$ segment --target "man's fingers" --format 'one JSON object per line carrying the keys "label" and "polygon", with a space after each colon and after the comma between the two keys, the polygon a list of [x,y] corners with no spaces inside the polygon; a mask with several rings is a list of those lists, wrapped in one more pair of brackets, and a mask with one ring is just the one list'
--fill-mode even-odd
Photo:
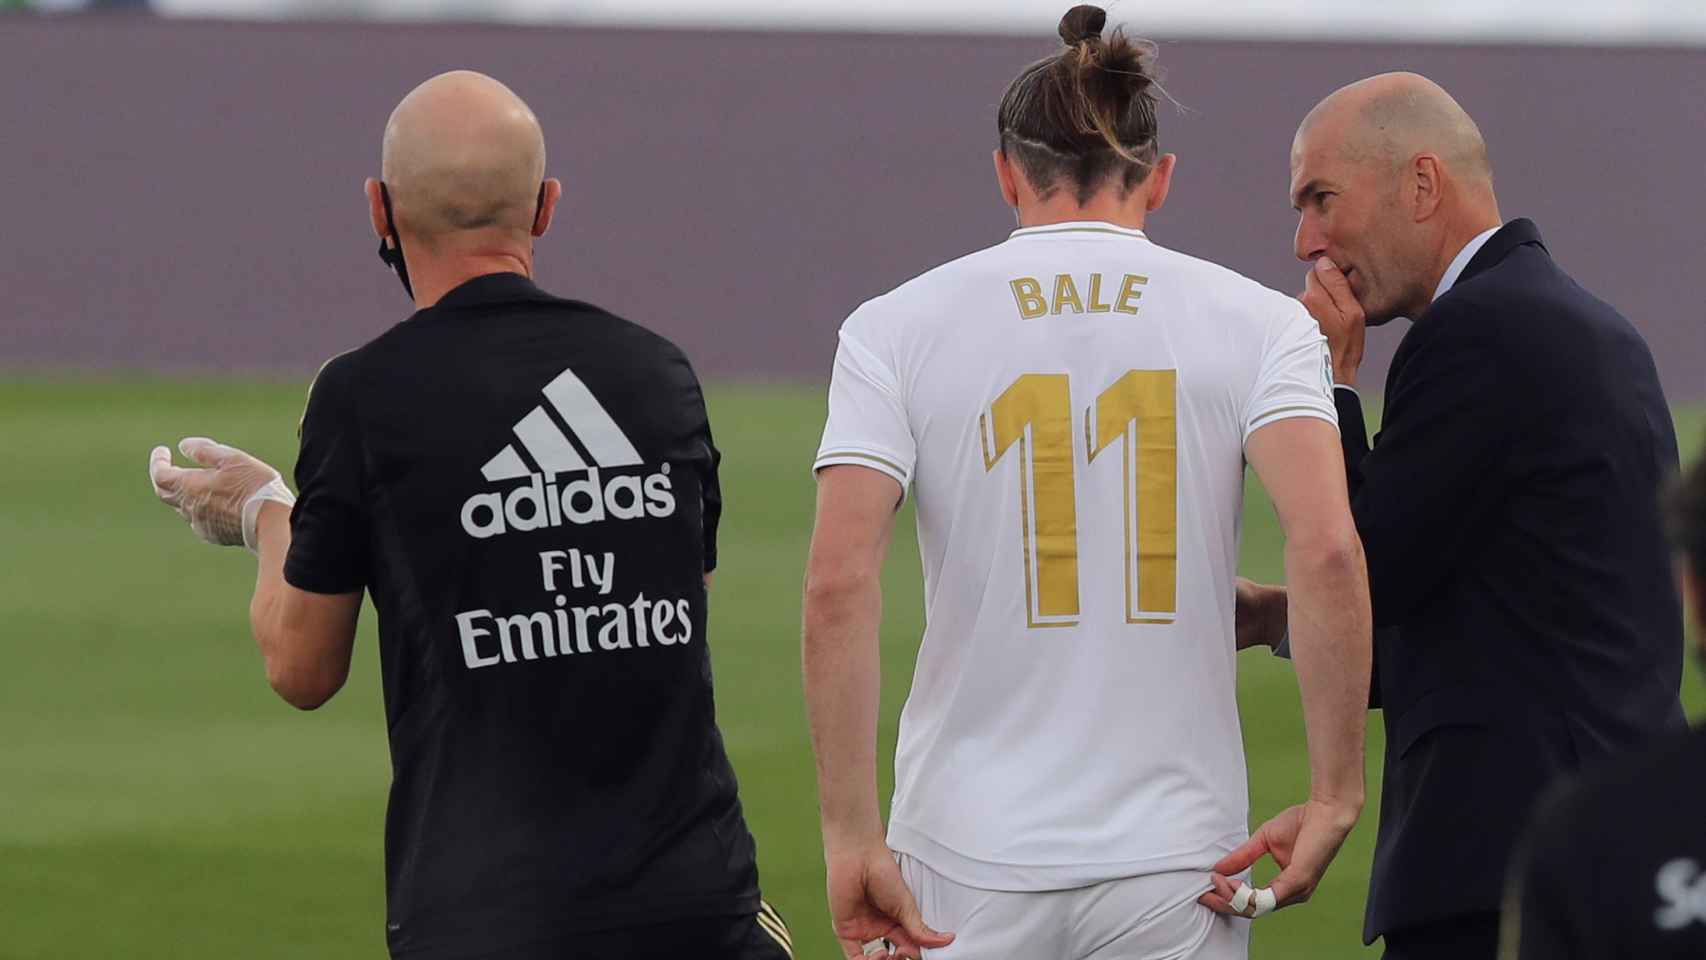
{"label": "man's fingers", "polygon": [[1268,889],[1272,891],[1278,907],[1283,907],[1305,902],[1311,897],[1321,877],[1312,871],[1303,868],[1295,861],[1292,866],[1285,869],[1270,883]]}
{"label": "man's fingers", "polygon": [[[1203,894],[1198,898],[1197,903],[1221,914],[1251,920],[1262,917],[1274,911],[1278,905],[1278,898],[1272,888],[1260,888],[1214,875],[1215,889]],[[1227,894],[1233,884],[1236,889]]]}
{"label": "man's fingers", "polygon": [[1225,915],[1238,915],[1231,909],[1228,899],[1211,892],[1202,895],[1198,898],[1197,903],[1208,908],[1217,913]]}
{"label": "man's fingers", "polygon": [[[890,956],[918,960],[922,958],[922,946],[909,935],[904,928],[897,926],[885,934],[885,940],[889,943]],[[931,946],[940,946],[938,943]]]}
{"label": "man's fingers", "polygon": [[1243,873],[1270,852],[1265,830],[1259,831],[1216,863],[1213,868],[1214,873],[1227,876]]}
{"label": "man's fingers", "polygon": [[915,897],[905,884],[897,868],[892,867],[893,861],[889,860],[884,883],[873,889],[872,904],[886,916],[893,919],[896,926],[884,935],[904,951],[911,951],[908,955],[915,955],[920,948],[944,948],[954,940],[953,934],[937,932],[925,923]]}
{"label": "man's fingers", "polygon": [[863,960],[863,958],[889,958],[907,956],[917,959],[922,956],[916,945],[911,945],[913,951],[908,954],[901,942],[890,938],[900,935],[897,927],[884,937],[865,940],[857,939],[838,938],[838,944],[844,957],[850,960]]}
{"label": "man's fingers", "polygon": [[242,453],[238,450],[205,437],[190,437],[180,441],[179,450],[186,457],[203,466],[219,467]]}
{"label": "man's fingers", "polygon": [[936,931],[923,922],[920,910],[915,904],[910,904],[909,909],[902,911],[901,930],[891,934],[889,938],[899,945],[905,945],[915,949],[919,947],[930,948],[944,948],[954,941],[953,933],[944,933]]}
{"label": "man's fingers", "polygon": [[160,444],[151,450],[149,460],[149,475],[155,494],[163,500],[175,493],[182,471],[172,466],[170,449]]}
{"label": "man's fingers", "polygon": [[1198,903],[1218,913],[1229,915],[1238,915],[1230,903],[1236,889],[1234,881],[1216,871],[1210,877],[1212,889],[1198,897]]}
{"label": "man's fingers", "polygon": [[1259,888],[1247,884],[1239,887],[1229,902],[1229,906],[1241,916],[1251,919],[1255,919],[1270,913],[1276,908],[1277,898],[1270,888]]}
{"label": "man's fingers", "polygon": [[1340,269],[1330,258],[1322,257],[1315,261],[1314,268],[1311,272],[1311,277],[1318,278],[1320,285],[1331,299],[1335,307],[1348,318],[1361,315],[1361,307],[1350,288],[1348,280]]}

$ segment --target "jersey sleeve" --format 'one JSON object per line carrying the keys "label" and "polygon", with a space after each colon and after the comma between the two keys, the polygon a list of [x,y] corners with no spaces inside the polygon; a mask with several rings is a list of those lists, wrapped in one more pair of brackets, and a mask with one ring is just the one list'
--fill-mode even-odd
{"label": "jersey sleeve", "polygon": [[368,526],[363,494],[363,453],[347,378],[348,354],[326,363],[312,385],[300,429],[300,448],[295,470],[298,500],[291,514],[292,539],[283,571],[287,582],[301,590],[323,594],[339,594],[359,591],[369,583]]}
{"label": "jersey sleeve", "polygon": [[828,417],[813,471],[835,464],[852,464],[874,469],[893,477],[905,491],[911,482],[916,460],[916,446],[904,405],[897,371],[863,340],[851,321],[842,328],[829,390]]}
{"label": "jersey sleeve", "polygon": [[1301,304],[1294,303],[1281,320],[1271,326],[1263,351],[1260,368],[1244,410],[1243,437],[1246,442],[1257,429],[1283,419],[1302,417],[1321,419],[1337,425],[1338,421],[1333,395],[1331,354],[1317,324]]}

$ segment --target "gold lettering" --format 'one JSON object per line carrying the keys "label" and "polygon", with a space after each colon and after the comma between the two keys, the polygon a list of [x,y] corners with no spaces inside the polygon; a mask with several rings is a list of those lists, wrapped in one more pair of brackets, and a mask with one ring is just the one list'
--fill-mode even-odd
{"label": "gold lettering", "polygon": [[1115,311],[1134,315],[1138,312],[1137,301],[1142,297],[1142,292],[1139,287],[1147,284],[1148,278],[1143,276],[1126,274],[1124,278],[1119,296],[1114,306]]}
{"label": "gold lettering", "polygon": [[1052,313],[1058,315],[1062,313],[1063,307],[1068,304],[1072,305],[1073,312],[1082,314],[1084,310],[1083,305],[1072,277],[1067,274],[1059,274],[1055,279],[1053,297]]}
{"label": "gold lettering", "polygon": [[1043,297],[1039,280],[1028,277],[1022,277],[1010,281],[1010,286],[1020,313],[1023,319],[1035,319],[1048,313],[1048,305]]}
{"label": "gold lettering", "polygon": [[1088,313],[1106,313],[1111,311],[1111,305],[1100,301],[1102,278],[1102,274],[1091,274],[1090,280]]}

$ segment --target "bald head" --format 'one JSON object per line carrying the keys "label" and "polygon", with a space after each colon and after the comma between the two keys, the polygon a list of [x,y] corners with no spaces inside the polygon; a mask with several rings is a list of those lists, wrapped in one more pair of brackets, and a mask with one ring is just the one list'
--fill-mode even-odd
{"label": "bald head", "polygon": [[1319,103],[1303,120],[1294,143],[1294,152],[1318,137],[1333,143],[1350,158],[1363,162],[1381,161],[1394,166],[1424,152],[1437,156],[1465,186],[1484,185],[1491,188],[1492,172],[1485,142],[1475,122],[1441,86],[1416,73],[1397,72],[1374,76],[1342,87]]}
{"label": "bald head", "polygon": [[533,112],[513,91],[490,77],[470,71],[455,71],[437,75],[415,88],[395,108],[384,132],[381,172],[390,193],[399,227],[429,242],[455,232],[492,229],[528,232],[532,226],[545,166],[545,148],[542,130]]}
{"label": "bald head", "polygon": [[1372,326],[1400,316],[1419,317],[1425,312],[1449,264],[1473,237],[1501,223],[1486,146],[1477,125],[1444,88],[1414,73],[1389,73],[1358,81],[1332,93],[1305,116],[1292,145],[1290,194],[1300,217],[1294,250],[1301,260],[1329,259],[1340,268]]}

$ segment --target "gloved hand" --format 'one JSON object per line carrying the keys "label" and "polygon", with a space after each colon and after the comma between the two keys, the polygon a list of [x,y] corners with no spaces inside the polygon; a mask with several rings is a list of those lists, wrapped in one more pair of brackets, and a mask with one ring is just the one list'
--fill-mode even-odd
{"label": "gloved hand", "polygon": [[290,507],[296,500],[275,468],[240,450],[199,436],[181,440],[178,448],[184,456],[209,469],[174,467],[168,447],[157,446],[150,453],[149,472],[155,494],[189,523],[193,532],[204,541],[218,545],[243,545],[256,552],[256,522],[261,504],[270,499]]}

